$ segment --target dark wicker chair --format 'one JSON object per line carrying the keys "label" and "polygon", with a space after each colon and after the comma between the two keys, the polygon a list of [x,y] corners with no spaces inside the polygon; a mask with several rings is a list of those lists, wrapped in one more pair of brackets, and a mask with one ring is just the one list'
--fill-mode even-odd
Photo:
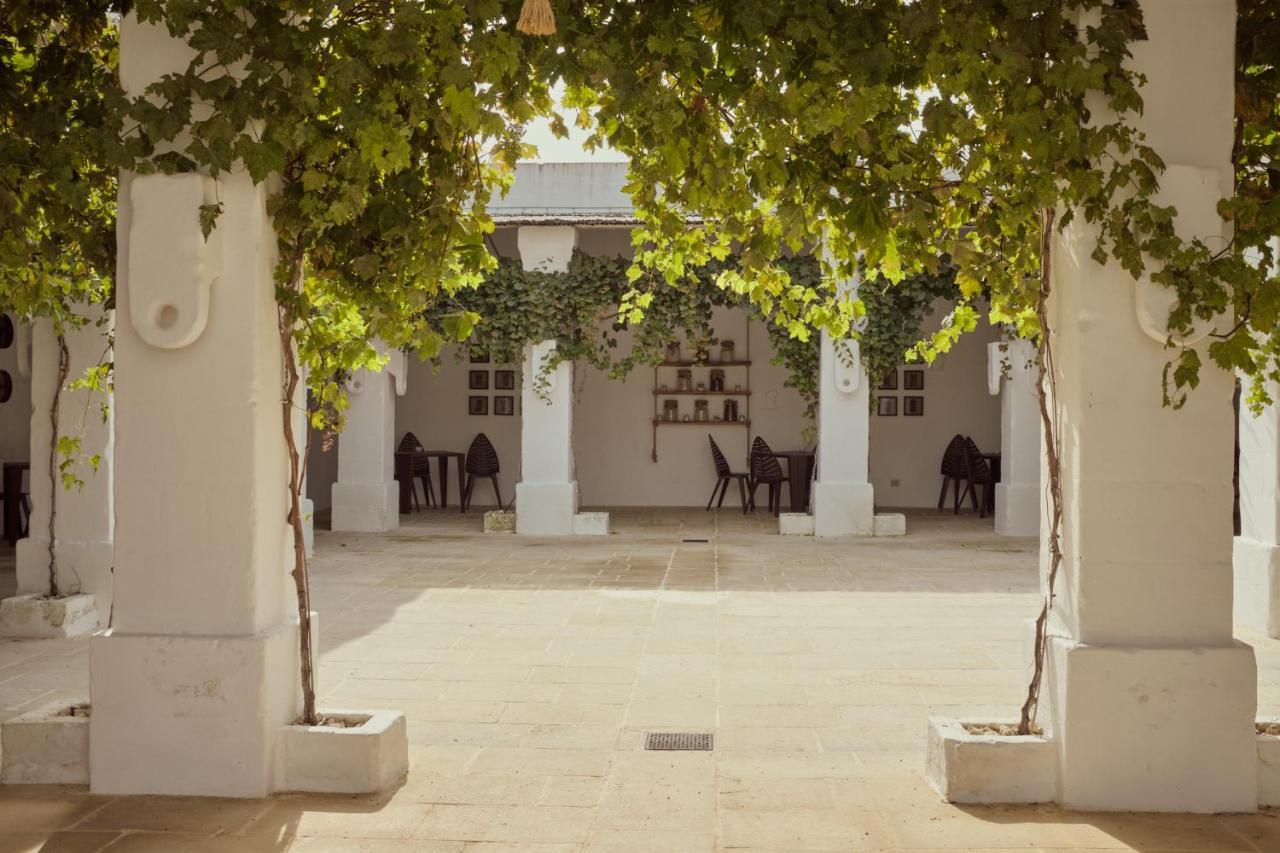
{"label": "dark wicker chair", "polygon": [[748,484],[751,508],[755,509],[755,497],[758,486],[762,484],[768,485],[768,508],[776,517],[780,512],[782,484],[789,480],[771,449],[762,437],[757,436],[753,443],[750,459],[750,479]]}
{"label": "dark wicker chair", "polygon": [[[994,510],[994,492],[995,478],[990,465],[970,436],[964,438],[965,443],[967,474],[967,492],[972,498],[980,518],[985,518],[988,509]],[[980,500],[978,494],[979,486],[982,492]]]}
{"label": "dark wicker chair", "polygon": [[942,487],[938,503],[938,511],[943,510],[946,502],[948,488],[954,484],[954,511],[957,515],[962,501],[962,494],[967,490],[968,470],[966,440],[964,436],[957,434],[952,438],[944,452],[941,465]]}
{"label": "dark wicker chair", "polygon": [[733,472],[723,454],[712,436],[708,434],[710,446],[717,478],[711,497],[706,508],[709,512],[714,502],[717,508],[722,506],[727,490],[731,481],[737,481],[743,513],[747,511],[748,500],[747,495],[747,484],[750,478],[750,474],[743,472]]}
{"label": "dark wicker chair", "polygon": [[503,507],[498,478],[500,467],[498,457],[492,444],[484,433],[479,433],[473,440],[466,455],[465,466],[466,481],[462,498],[462,508],[464,512],[470,506],[476,479],[487,478],[491,482],[499,510]]}
{"label": "dark wicker chair", "polygon": [[[412,479],[416,479],[421,483],[425,500],[428,506],[435,506],[436,502],[430,476],[430,461],[427,457],[413,460],[412,471]],[[412,432],[407,432],[402,439],[398,448],[399,452],[421,451],[425,448]],[[416,489],[410,481],[411,491],[414,504],[416,509],[421,509]]]}

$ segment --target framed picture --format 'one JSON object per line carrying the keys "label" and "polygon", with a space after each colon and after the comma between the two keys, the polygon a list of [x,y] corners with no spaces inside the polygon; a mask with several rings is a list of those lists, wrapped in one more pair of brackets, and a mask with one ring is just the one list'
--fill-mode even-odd
{"label": "framed picture", "polygon": [[878,416],[898,416],[898,401],[897,397],[887,396],[881,396],[877,398],[877,412]]}
{"label": "framed picture", "polygon": [[904,390],[923,390],[925,386],[924,381],[924,370],[920,369],[909,369],[903,371],[903,386]]}
{"label": "framed picture", "polygon": [[469,357],[470,363],[477,364],[486,364],[490,363],[490,355],[486,352],[474,349],[469,349]]}
{"label": "framed picture", "polygon": [[898,390],[898,378],[896,367],[891,373],[884,377],[878,387],[879,390]]}
{"label": "framed picture", "polygon": [[906,416],[924,416],[924,398],[921,396],[905,396],[903,399],[903,414]]}
{"label": "framed picture", "polygon": [[515,370],[497,370],[494,375],[494,387],[498,390],[515,390]]}
{"label": "framed picture", "polygon": [[485,370],[471,370],[469,373],[469,390],[488,390],[490,386],[489,381],[489,372]]}
{"label": "framed picture", "polygon": [[477,415],[484,416],[489,414],[489,398],[486,396],[476,396],[474,395],[469,397],[468,408],[469,415]]}
{"label": "framed picture", "polygon": [[504,395],[502,396],[496,396],[493,398],[494,408],[494,415],[499,416],[510,416],[514,415],[514,396]]}

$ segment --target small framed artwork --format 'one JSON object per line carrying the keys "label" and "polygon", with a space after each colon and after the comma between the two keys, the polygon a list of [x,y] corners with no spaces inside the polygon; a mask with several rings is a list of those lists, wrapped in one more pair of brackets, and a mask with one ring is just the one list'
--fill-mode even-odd
{"label": "small framed artwork", "polygon": [[494,387],[498,390],[515,390],[515,370],[496,370],[494,376]]}
{"label": "small framed artwork", "polygon": [[920,369],[909,369],[903,371],[903,386],[904,390],[923,390],[925,386],[924,381],[924,370]]}
{"label": "small framed artwork", "polygon": [[877,397],[877,412],[878,416],[898,416],[898,397],[884,396]]}
{"label": "small framed artwork", "polygon": [[878,387],[879,390],[898,390],[898,379],[896,367],[894,370],[883,378]]}
{"label": "small framed artwork", "polygon": [[514,396],[504,395],[502,396],[496,396],[493,398],[494,410],[494,415],[499,416],[510,416],[514,415]]}
{"label": "small framed artwork", "polygon": [[906,416],[924,416],[924,398],[921,396],[905,396],[903,399],[903,414]]}
{"label": "small framed artwork", "polygon": [[486,364],[490,363],[490,357],[488,352],[475,349],[469,349],[469,357],[470,363],[477,364]]}
{"label": "small framed artwork", "polygon": [[485,370],[471,370],[469,373],[469,390],[488,390],[490,386],[489,381],[489,372]]}
{"label": "small framed artwork", "polygon": [[486,396],[481,396],[473,395],[468,398],[468,411],[470,415],[486,416],[489,412],[489,398]]}

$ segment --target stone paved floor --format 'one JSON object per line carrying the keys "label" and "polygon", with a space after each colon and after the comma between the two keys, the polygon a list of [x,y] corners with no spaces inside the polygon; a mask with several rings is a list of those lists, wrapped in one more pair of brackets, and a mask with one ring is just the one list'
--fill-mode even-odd
{"label": "stone paved floor", "polygon": [[[911,517],[906,539],[832,543],[772,536],[770,519],[696,510],[620,512],[610,538],[552,541],[479,534],[479,514],[415,514],[399,532],[383,535],[321,534],[314,566],[316,607],[321,611],[323,705],[403,708],[409,719],[411,774],[402,788],[380,797],[283,796],[264,801],[93,797],[82,789],[0,788],[0,853],[114,851],[449,853],[620,851],[678,853],[707,851],[1002,850],[1280,851],[1280,818],[1276,814],[1218,817],[1078,814],[1045,807],[961,808],[941,804],[922,778],[925,719],[930,714],[1009,715],[1020,702],[1023,623],[1036,609],[1033,542],[998,538],[975,519],[923,514]],[[74,699],[87,692],[86,642],[0,642],[0,719],[59,695]],[[640,750],[643,733],[658,730],[714,731],[712,753],[657,753]],[[1262,712],[1280,710],[1280,643],[1243,633],[1259,649]],[[12,560],[0,552],[0,592]]]}

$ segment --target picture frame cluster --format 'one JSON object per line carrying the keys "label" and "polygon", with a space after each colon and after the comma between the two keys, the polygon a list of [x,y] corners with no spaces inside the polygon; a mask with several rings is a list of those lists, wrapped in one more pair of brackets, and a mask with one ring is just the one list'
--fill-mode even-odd
{"label": "picture frame cluster", "polygon": [[900,414],[907,417],[923,417],[925,412],[924,396],[920,394],[912,394],[900,396],[883,392],[910,391],[923,391],[925,387],[925,369],[918,367],[896,368],[882,380],[877,387],[876,408],[877,417],[894,417]]}
{"label": "picture frame cluster", "polygon": [[[516,370],[508,368],[493,369],[488,367],[479,368],[473,367],[468,370],[468,390],[472,392],[493,390],[514,392],[516,388]],[[468,396],[467,407],[468,415],[473,416],[514,416],[516,411],[515,393],[494,395],[472,393]],[[487,365],[491,362],[488,353],[472,350],[469,354],[470,365]]]}

